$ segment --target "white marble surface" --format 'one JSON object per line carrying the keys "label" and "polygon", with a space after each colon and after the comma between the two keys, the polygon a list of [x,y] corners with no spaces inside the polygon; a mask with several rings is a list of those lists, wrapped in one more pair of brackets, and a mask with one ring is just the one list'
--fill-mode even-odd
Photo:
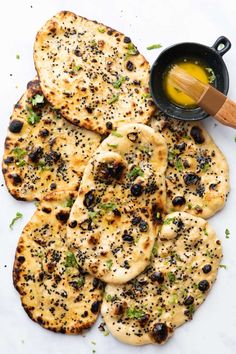
{"label": "white marble surface", "polygon": [[[35,207],[33,204],[15,201],[4,188],[2,175],[0,179],[0,348],[0,354],[88,354],[95,350],[97,354],[108,352],[129,354],[140,353],[150,354],[158,352],[164,354],[236,354],[236,259],[235,255],[236,245],[236,213],[236,144],[234,140],[236,131],[219,125],[216,126],[211,118],[205,124],[227,157],[230,167],[232,188],[226,208],[210,220],[223,244],[224,254],[223,263],[227,265],[227,270],[220,269],[217,282],[206,301],[196,313],[193,320],[176,331],[173,338],[164,346],[131,347],[118,342],[110,336],[106,337],[97,329],[100,319],[91,331],[87,332],[84,337],[78,336],[67,336],[48,332],[30,320],[21,307],[19,297],[13,287],[11,274],[15,248],[23,226],[29,219]],[[42,24],[56,12],[62,10],[70,10],[88,18],[95,19],[122,31],[132,38],[140,50],[152,63],[161,50],[147,51],[146,46],[155,43],[161,43],[164,47],[180,41],[196,41],[211,45],[219,35],[226,35],[232,42],[232,49],[224,57],[229,70],[231,81],[229,95],[236,100],[236,62],[235,1],[199,0],[135,0],[66,0],[2,0],[0,4],[0,43],[1,47],[0,66],[0,110],[1,114],[0,125],[0,154],[2,155],[4,139],[13,105],[23,92],[27,83],[35,74],[32,58],[32,51],[35,34]],[[9,224],[17,210],[24,214],[23,220],[17,223],[13,231],[9,230]],[[227,227],[230,231],[230,238],[226,240],[224,232]],[[20,54],[20,59],[16,60],[16,54]],[[95,345],[90,342],[95,341]]]}

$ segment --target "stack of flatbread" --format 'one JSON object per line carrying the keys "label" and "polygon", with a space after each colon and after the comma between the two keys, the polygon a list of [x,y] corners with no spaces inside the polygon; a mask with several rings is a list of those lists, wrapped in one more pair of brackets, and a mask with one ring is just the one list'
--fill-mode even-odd
{"label": "stack of flatbread", "polygon": [[149,64],[129,38],[113,29],[67,12],[61,12],[48,21],[37,34],[34,49],[34,58],[37,75],[28,85],[25,93],[15,106],[10,121],[3,160],[3,172],[8,190],[17,200],[39,201],[36,211],[24,229],[17,247],[13,272],[14,285],[19,293],[23,307],[31,319],[47,329],[68,334],[77,334],[93,325],[100,311],[109,330],[120,341],[135,345],[166,342],[176,328],[191,319],[198,306],[205,300],[215,280],[222,255],[221,244],[207,220],[224,206],[229,189],[227,162],[219,149],[200,123],[179,122],[157,113],[149,92]]}

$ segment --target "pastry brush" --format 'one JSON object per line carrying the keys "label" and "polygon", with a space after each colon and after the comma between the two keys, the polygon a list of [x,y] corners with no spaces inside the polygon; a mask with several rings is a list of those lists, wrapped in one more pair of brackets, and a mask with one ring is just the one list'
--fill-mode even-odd
{"label": "pastry brush", "polygon": [[236,103],[230,99],[222,93],[210,85],[202,82],[191,75],[177,65],[174,65],[170,70],[168,74],[169,81],[171,85],[180,90],[186,94],[194,100],[198,106],[199,106],[209,114],[223,124],[231,127],[236,128]]}

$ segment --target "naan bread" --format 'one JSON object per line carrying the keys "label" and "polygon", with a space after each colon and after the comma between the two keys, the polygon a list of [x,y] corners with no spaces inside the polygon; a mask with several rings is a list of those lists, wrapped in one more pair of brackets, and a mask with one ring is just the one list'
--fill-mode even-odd
{"label": "naan bread", "polygon": [[196,122],[185,122],[164,117],[163,114],[151,119],[151,126],[164,137],[167,143],[169,152],[168,155],[168,166],[166,172],[167,204],[168,212],[179,211],[186,211],[194,215],[207,218],[213,215],[224,206],[229,190],[229,174],[227,162],[223,154],[216,145],[213,140],[200,123]]}
{"label": "naan bread", "polygon": [[102,134],[107,133],[125,123],[145,123],[152,114],[155,108],[149,92],[149,65],[145,58],[140,54],[129,38],[117,31],[96,22],[91,21],[67,11],[63,11],[57,14],[46,23],[37,34],[34,50],[34,58],[36,69],[40,78],[40,83],[45,96],[54,107],[59,109],[62,115],[71,122],[84,128],[93,130]]}
{"label": "naan bread", "polygon": [[120,341],[135,345],[141,345],[151,343],[164,343],[173,333],[175,329],[192,318],[193,314],[200,304],[204,301],[216,278],[217,272],[222,255],[220,241],[216,239],[215,233],[205,220],[183,212],[175,212],[167,216],[160,232],[157,245],[153,250],[154,255],[150,266],[137,278],[125,285],[121,286],[107,285],[105,291],[101,312],[109,331]]}
{"label": "naan bread", "polygon": [[25,310],[31,319],[47,329],[57,332],[72,334],[78,334],[84,329],[89,328],[95,322],[98,315],[102,296],[102,283],[97,279],[92,277],[81,270],[77,263],[73,253],[69,251],[66,242],[66,224],[73,201],[76,196],[75,192],[64,191],[59,192],[55,192],[46,196],[39,205],[37,210],[29,222],[24,229],[19,241],[16,253],[13,274],[14,284],[21,297],[21,301]]}
{"label": "naan bread", "polygon": [[140,124],[128,124],[120,128],[104,140],[87,165],[82,179],[78,197],[71,211],[67,233],[68,237],[68,242],[76,253],[80,265],[87,271],[100,279],[110,283],[124,283],[133,278],[145,269],[149,261],[152,248],[162,220],[162,214],[165,210],[165,180],[164,176],[167,158],[167,150],[165,142],[161,135],[153,131],[150,127]]}
{"label": "naan bread", "polygon": [[43,95],[37,78],[28,84],[27,90],[20,100],[15,106],[10,122],[8,133],[5,143],[5,150],[3,160],[3,172],[8,190],[16,199],[31,201],[35,199],[40,200],[44,195],[53,190],[60,190],[67,189],[74,190],[78,189],[82,174],[87,161],[98,146],[100,142],[100,138],[98,134],[77,127],[64,120],[57,111],[52,108]]}

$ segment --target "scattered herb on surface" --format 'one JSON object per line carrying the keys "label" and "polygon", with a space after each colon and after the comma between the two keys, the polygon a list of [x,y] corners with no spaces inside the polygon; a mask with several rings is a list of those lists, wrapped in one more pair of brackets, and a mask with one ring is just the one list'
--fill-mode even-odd
{"label": "scattered herb on surface", "polygon": [[134,167],[131,171],[127,173],[127,177],[130,178],[137,178],[135,177],[139,176],[143,177],[144,176],[144,172],[142,170],[139,166],[135,166],[137,167]]}
{"label": "scattered herb on surface", "polygon": [[16,54],[16,59],[19,60],[20,59],[20,55],[18,54]]}
{"label": "scattered herb on surface", "polygon": [[176,278],[174,273],[173,272],[169,272],[168,271],[167,276],[170,282],[173,282],[171,283],[175,282]]}
{"label": "scattered herb on surface", "polygon": [[104,33],[105,32],[105,28],[100,27],[99,29],[98,27],[98,31],[101,33]]}
{"label": "scattered herb on surface", "polygon": [[118,146],[118,144],[111,144],[107,143],[107,146],[113,148],[117,148]]}
{"label": "scattered herb on surface", "polygon": [[227,268],[227,266],[223,264],[218,265],[220,266],[218,267],[223,268],[226,270]]}
{"label": "scattered herb on surface", "polygon": [[118,101],[119,99],[119,95],[117,94],[118,95],[114,95],[109,99],[107,101],[108,104],[112,104]]}
{"label": "scattered herb on surface", "polygon": [[106,261],[106,265],[109,270],[111,270],[113,263],[113,262],[111,259]]}
{"label": "scattered herb on surface", "polygon": [[170,225],[174,220],[175,222],[175,217],[171,218],[169,218],[165,219],[165,220],[163,224],[164,225]]}
{"label": "scattered herb on surface", "polygon": [[226,228],[225,233],[226,240],[227,239],[229,239],[230,232],[228,228]]}
{"label": "scattered herb on surface", "polygon": [[75,257],[74,253],[73,253],[69,251],[68,251],[66,255],[65,266],[66,267],[73,267],[77,268],[78,267],[78,263]]}
{"label": "scattered herb on surface", "polygon": [[34,125],[39,122],[41,118],[34,112],[32,108],[28,107],[27,108],[27,109],[29,113],[29,116],[28,114],[27,120],[28,124],[33,125]]}
{"label": "scattered herb on surface", "polygon": [[11,230],[12,228],[13,230],[13,227],[16,221],[23,218],[23,214],[19,212],[16,212],[16,215],[12,220],[9,226]]}
{"label": "scattered herb on surface", "polygon": [[144,93],[141,95],[141,99],[146,99],[151,98],[151,94],[149,93]]}
{"label": "scattered herb on surface", "polygon": [[114,88],[119,89],[126,80],[127,79],[123,76],[120,76],[118,80],[117,78],[117,81],[114,82],[113,85]]}
{"label": "scattered herb on surface", "polygon": [[180,172],[184,171],[183,170],[183,166],[182,161],[179,157],[177,160],[176,158],[175,165],[176,169]]}
{"label": "scattered herb on surface", "polygon": [[129,308],[126,312],[127,317],[131,319],[138,319],[142,318],[145,314],[143,310],[141,309],[133,308]]}
{"label": "scattered herb on surface", "polygon": [[82,68],[82,66],[80,65],[76,66],[73,68],[73,71],[80,71]]}
{"label": "scattered herb on surface", "polygon": [[147,49],[148,50],[158,49],[162,47],[162,45],[160,44],[155,44],[148,46]]}
{"label": "scattered herb on surface", "polygon": [[115,130],[114,129],[111,133],[113,136],[120,137],[120,138],[124,136],[123,135],[119,133]]}
{"label": "scattered herb on surface", "polygon": [[44,102],[44,96],[42,95],[36,94],[33,98],[32,96],[31,102],[33,106],[37,106],[36,105]]}
{"label": "scattered herb on surface", "polygon": [[74,199],[70,198],[68,198],[64,204],[63,206],[71,208],[73,205],[75,201]]}

